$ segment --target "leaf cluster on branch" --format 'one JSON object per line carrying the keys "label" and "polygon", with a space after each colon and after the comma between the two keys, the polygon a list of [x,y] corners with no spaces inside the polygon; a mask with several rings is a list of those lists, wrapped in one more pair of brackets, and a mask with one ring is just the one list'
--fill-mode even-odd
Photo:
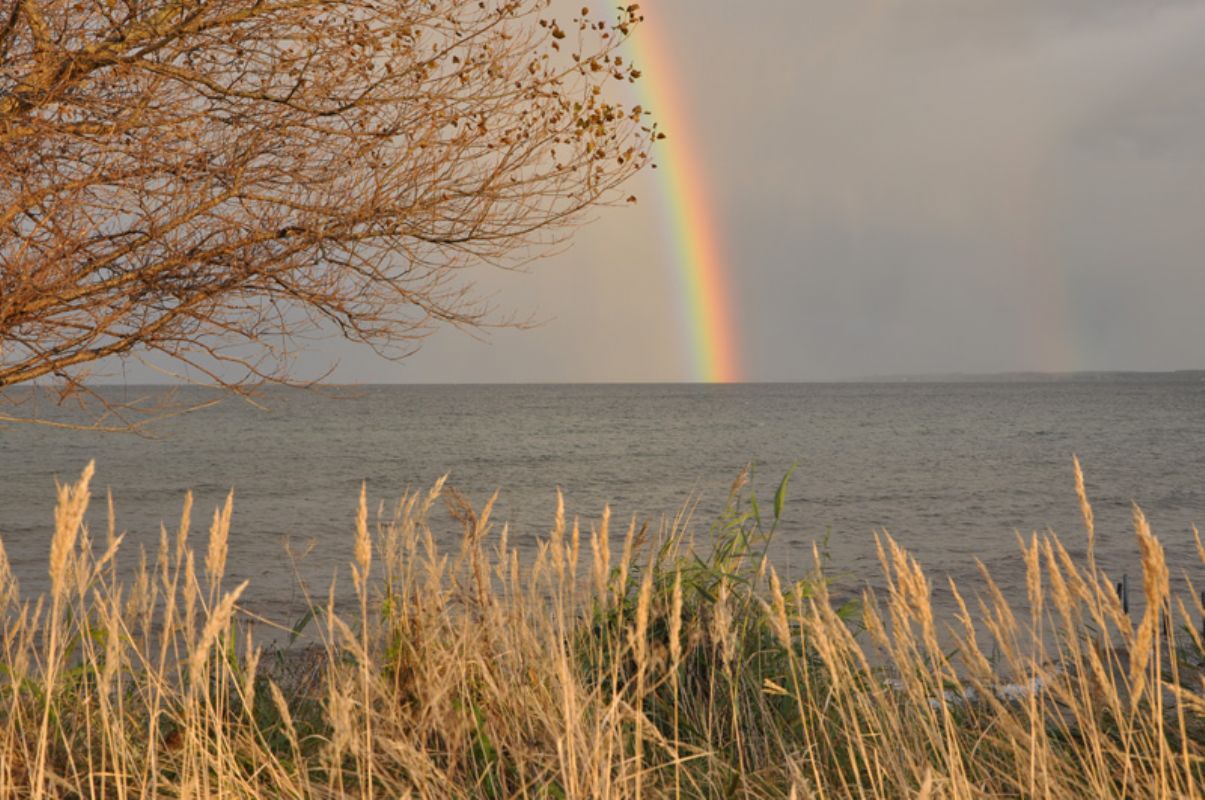
{"label": "leaf cluster on branch", "polygon": [[593,20],[585,10],[561,24],[546,0],[0,0],[0,389],[54,376],[79,389],[89,363],[111,356],[147,353],[195,376],[234,387],[287,379],[296,336],[331,329],[394,357],[411,353],[422,336],[441,324],[475,326],[495,322],[459,269],[476,263],[513,266],[549,252],[586,208],[615,200],[618,185],[647,163],[656,132],[642,108],[609,100],[608,84],[641,77],[616,51],[642,17],[634,4],[610,20]]}

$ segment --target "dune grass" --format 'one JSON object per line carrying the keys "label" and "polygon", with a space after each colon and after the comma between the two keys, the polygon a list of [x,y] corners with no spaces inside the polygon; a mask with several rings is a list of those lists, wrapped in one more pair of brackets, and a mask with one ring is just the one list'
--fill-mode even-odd
{"label": "dune grass", "polygon": [[[1143,553],[1144,616],[1131,621],[1092,558],[1093,514],[1078,482],[1090,550],[1086,564],[1075,564],[1053,534],[1020,543],[1028,574],[1029,606],[1020,619],[984,572],[984,600],[970,604],[952,587],[963,611],[948,631],[933,617],[929,583],[919,565],[886,535],[879,542],[886,592],[837,608],[821,574],[785,586],[761,555],[783,510],[786,482],[765,512],[740,480],[704,548],[693,547],[685,512],[654,530],[630,524],[613,538],[608,513],[586,530],[558,508],[549,534],[526,564],[490,519],[490,503],[478,510],[444,484],[404,497],[390,516],[371,521],[363,493],[355,526],[354,611],[335,607],[334,592],[314,600],[306,631],[312,642],[279,654],[258,647],[240,626],[239,587],[223,584],[231,505],[215,512],[202,555],[191,545],[189,499],[177,528],[130,577],[116,567],[122,549],[113,513],[103,539],[93,539],[84,523],[91,467],[76,484],[60,488],[49,562],[52,586],[48,596],[23,601],[0,553],[0,794],[4,797],[532,797],[859,797],[1200,797],[1205,779],[1205,690],[1198,606],[1174,598],[1198,596],[1193,586],[1174,593],[1163,551],[1137,508],[1134,527]],[[459,548],[441,551],[430,511],[442,499],[461,528]]]}

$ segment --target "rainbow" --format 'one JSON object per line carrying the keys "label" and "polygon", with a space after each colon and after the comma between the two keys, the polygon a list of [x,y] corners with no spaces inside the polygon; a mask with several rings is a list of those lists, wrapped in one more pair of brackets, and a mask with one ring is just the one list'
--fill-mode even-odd
{"label": "rainbow", "polygon": [[626,58],[639,67],[644,76],[635,84],[642,103],[668,137],[657,144],[653,152],[665,221],[677,297],[690,355],[692,380],[703,382],[740,382],[743,378],[739,333],[729,281],[729,264],[722,239],[722,232],[711,207],[705,160],[699,156],[691,135],[691,117],[674,71],[668,37],[650,16],[625,44]]}

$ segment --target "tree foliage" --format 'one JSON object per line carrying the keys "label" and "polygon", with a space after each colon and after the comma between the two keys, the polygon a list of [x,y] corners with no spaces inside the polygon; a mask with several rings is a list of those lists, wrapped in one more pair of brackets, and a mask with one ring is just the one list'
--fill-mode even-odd
{"label": "tree foliage", "polygon": [[90,362],[138,352],[231,387],[287,378],[297,335],[331,328],[394,357],[409,354],[422,336],[442,323],[473,326],[490,320],[459,268],[483,262],[508,267],[536,257],[567,235],[580,211],[616,199],[616,186],[646,163],[654,131],[643,109],[610,100],[607,84],[641,77],[616,51],[641,18],[635,4],[608,20],[593,20],[586,9],[563,24],[552,18],[546,0],[0,0],[0,389],[53,376],[78,389]]}

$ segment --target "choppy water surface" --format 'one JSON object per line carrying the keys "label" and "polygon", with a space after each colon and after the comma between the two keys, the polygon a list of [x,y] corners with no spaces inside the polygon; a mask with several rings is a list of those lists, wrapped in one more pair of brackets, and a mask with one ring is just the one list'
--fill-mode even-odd
{"label": "choppy water surface", "polygon": [[[1138,555],[1130,520],[1131,500],[1141,504],[1166,548],[1174,571],[1192,570],[1203,585],[1190,526],[1205,523],[1205,383],[1183,380],[1081,382],[691,385],[388,386],[326,392],[269,391],[264,412],[237,400],[160,423],[153,438],[0,425],[0,534],[27,595],[43,587],[56,480],[74,480],[89,458],[97,460],[96,495],[110,488],[130,544],[155,542],[161,520],[173,529],[185,490],[196,493],[195,529],[202,540],[206,517],[232,487],[237,491],[228,571],[233,579],[251,578],[250,605],[285,620],[301,601],[283,542],[315,544],[301,571],[316,581],[350,559],[355,504],[362,480],[374,500],[394,501],[405,487],[424,488],[442,474],[478,503],[501,488],[496,520],[510,520],[512,540],[528,547],[549,528],[558,485],[564,488],[569,512],[593,519],[608,502],[617,517],[660,518],[700,494],[697,528],[703,534],[743,464],[756,464],[756,487],[767,500],[791,463],[798,463],[783,526],[770,554],[780,570],[797,574],[809,564],[812,543],[826,537],[841,591],[879,582],[872,533],[884,529],[916,553],[938,586],[947,574],[972,591],[979,587],[975,559],[983,560],[1013,599],[1025,595],[1015,533],[1053,528],[1078,556],[1084,543],[1073,486],[1072,453],[1080,455],[1098,520],[1098,561],[1110,574],[1138,576]],[[93,525],[103,530],[103,503],[96,503]]]}

